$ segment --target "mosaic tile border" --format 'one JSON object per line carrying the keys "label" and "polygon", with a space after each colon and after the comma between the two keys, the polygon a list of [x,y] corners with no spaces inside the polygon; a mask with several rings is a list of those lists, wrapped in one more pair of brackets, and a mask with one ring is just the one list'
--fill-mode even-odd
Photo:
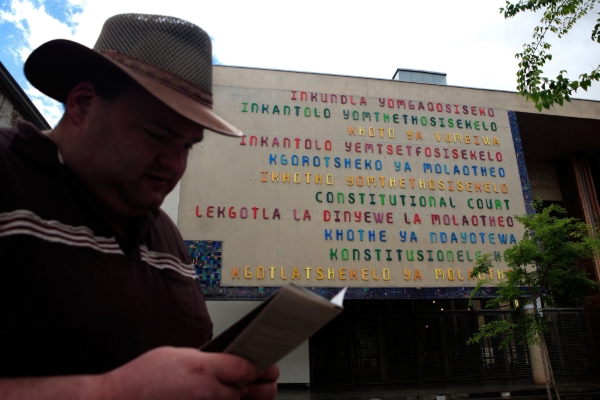
{"label": "mosaic tile border", "polygon": [[[475,287],[431,288],[396,288],[349,288],[344,299],[411,299],[415,300],[420,299],[467,299]],[[220,287],[205,289],[205,299],[210,300],[261,300],[268,297],[279,289],[279,287]],[[322,287],[307,287],[307,289],[326,298],[330,299],[341,290],[340,288]],[[478,298],[491,298],[496,297],[497,288],[491,287],[487,287],[479,290],[475,297]]]}
{"label": "mosaic tile border", "polygon": [[509,122],[515,150],[523,194],[524,201],[527,215],[535,213],[532,202],[533,201],[525,160],[520,134],[519,128],[515,111],[508,110],[508,114]]}
{"label": "mosaic tile border", "polygon": [[220,285],[221,271],[221,261],[223,246],[223,241],[202,241],[186,240],[185,243],[200,284],[204,291],[213,288],[218,288]]}

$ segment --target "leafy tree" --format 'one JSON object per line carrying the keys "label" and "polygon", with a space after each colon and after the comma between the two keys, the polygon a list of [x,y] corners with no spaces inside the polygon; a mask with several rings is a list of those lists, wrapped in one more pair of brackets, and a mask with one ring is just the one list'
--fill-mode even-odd
{"label": "leafy tree", "polygon": [[[554,33],[560,38],[569,32],[576,22],[594,8],[596,0],[521,0],[515,3],[506,0],[506,7],[499,9],[505,18],[510,18],[522,12],[543,10],[543,15],[540,21],[540,26],[534,27],[533,37],[534,41],[523,46],[524,51],[515,55],[519,62],[519,69],[517,73],[517,89],[520,94],[534,101],[536,107],[540,112],[543,108],[548,109],[556,103],[562,106],[564,101],[570,101],[570,96],[580,88],[586,90],[595,81],[600,80],[600,65],[588,73],[582,73],[577,80],[570,80],[563,75],[568,71],[561,70],[556,79],[550,79],[542,76],[544,64],[552,59],[550,52],[551,45],[545,41],[548,32]],[[600,43],[600,17],[591,34],[591,40]]]}
{"label": "leafy tree", "polygon": [[[546,370],[552,383],[556,387],[543,334],[547,329],[547,320],[542,316],[540,306],[551,307],[555,305],[554,299],[558,297],[569,300],[588,300],[592,292],[600,288],[600,283],[589,278],[586,272],[577,268],[576,260],[596,257],[600,249],[600,241],[595,238],[588,225],[574,218],[565,217],[566,209],[554,204],[544,208],[541,200],[535,200],[534,204],[535,214],[514,217],[524,226],[524,238],[517,244],[505,250],[504,258],[509,269],[505,280],[497,284],[497,297],[489,301],[485,307],[494,307],[508,303],[513,306],[509,318],[492,322],[482,326],[479,330],[467,343],[473,343],[500,335],[502,336],[501,348],[514,341],[520,344],[540,345]],[[488,254],[478,260],[470,276],[475,277],[482,273],[488,275],[493,265],[493,258]],[[480,280],[471,295],[471,299],[483,285],[494,284],[489,280]],[[533,313],[525,312],[524,305],[533,305]],[[551,398],[549,382],[546,382],[549,398]]]}

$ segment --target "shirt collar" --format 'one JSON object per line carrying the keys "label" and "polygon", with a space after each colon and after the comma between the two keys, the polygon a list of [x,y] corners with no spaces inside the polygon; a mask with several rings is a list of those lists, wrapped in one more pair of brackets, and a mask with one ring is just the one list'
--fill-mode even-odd
{"label": "shirt collar", "polygon": [[60,167],[61,163],[59,159],[59,150],[55,143],[32,124],[26,121],[21,120],[17,120],[16,133],[13,137],[11,143],[11,148],[15,151],[33,161],[46,167],[56,168]]}

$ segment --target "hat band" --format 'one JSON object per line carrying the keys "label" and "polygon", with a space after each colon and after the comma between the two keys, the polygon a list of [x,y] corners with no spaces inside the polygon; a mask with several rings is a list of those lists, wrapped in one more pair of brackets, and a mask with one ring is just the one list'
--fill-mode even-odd
{"label": "hat band", "polygon": [[197,86],[186,80],[159,67],[153,65],[136,58],[113,51],[100,51],[101,54],[141,74],[158,81],[195,99],[211,108],[213,103],[212,94],[201,89]]}

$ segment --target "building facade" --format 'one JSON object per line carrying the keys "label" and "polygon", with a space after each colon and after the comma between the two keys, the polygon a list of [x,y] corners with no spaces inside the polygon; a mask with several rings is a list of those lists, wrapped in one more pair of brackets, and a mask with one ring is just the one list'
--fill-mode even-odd
{"label": "building facade", "polygon": [[[320,385],[414,382],[532,376],[528,350],[515,343],[501,350],[492,342],[468,346],[466,341],[483,322],[505,317],[505,310],[484,310],[485,299],[495,296],[493,287],[481,290],[472,308],[466,299],[477,282],[469,276],[476,259],[487,253],[495,255],[496,265],[489,279],[502,280],[506,271],[501,252],[520,239],[523,231],[513,217],[530,212],[533,197],[562,203],[571,213],[595,227],[598,204],[595,186],[599,172],[600,102],[577,100],[541,113],[516,93],[429,84],[306,73],[214,66],[215,111],[242,129],[247,136],[238,140],[210,134],[192,153],[181,184],[164,205],[179,227],[193,257],[218,333],[286,282],[295,282],[329,298],[347,285],[346,312],[281,362],[282,382],[299,382]],[[590,306],[570,305],[546,313],[554,328],[548,339],[553,364],[558,375],[598,371],[593,347],[598,340],[597,313],[598,298]],[[598,263],[582,261],[581,266],[598,280]]]}

